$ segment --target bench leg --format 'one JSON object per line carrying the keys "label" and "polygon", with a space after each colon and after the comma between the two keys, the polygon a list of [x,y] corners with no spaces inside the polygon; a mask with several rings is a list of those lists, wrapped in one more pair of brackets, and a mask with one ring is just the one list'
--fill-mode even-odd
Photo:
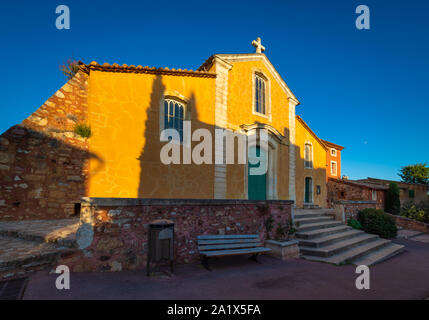
{"label": "bench leg", "polygon": [[254,261],[260,264],[262,264],[258,259],[258,254],[253,254],[249,259]]}
{"label": "bench leg", "polygon": [[208,257],[204,256],[202,258],[202,264],[207,270],[211,272],[212,271],[210,267],[209,266],[208,261]]}

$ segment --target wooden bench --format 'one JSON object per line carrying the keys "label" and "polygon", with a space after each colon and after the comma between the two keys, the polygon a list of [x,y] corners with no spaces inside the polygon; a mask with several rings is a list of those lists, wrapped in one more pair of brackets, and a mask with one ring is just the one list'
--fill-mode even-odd
{"label": "wooden bench", "polygon": [[257,258],[258,254],[271,251],[271,249],[263,247],[258,235],[202,235],[197,237],[199,254],[202,258],[202,263],[205,268],[211,271],[208,264],[208,259],[214,257],[251,254],[251,259],[257,262],[259,262]]}

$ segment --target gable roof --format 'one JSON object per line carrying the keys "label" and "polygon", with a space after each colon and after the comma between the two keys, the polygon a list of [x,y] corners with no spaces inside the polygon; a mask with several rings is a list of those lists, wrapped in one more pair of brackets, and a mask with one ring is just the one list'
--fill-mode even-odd
{"label": "gable roof", "polygon": [[321,139],[321,140],[326,146],[337,149],[337,150],[341,151],[346,147],[341,146],[325,140]]}
{"label": "gable roof", "polygon": [[328,150],[326,146],[322,141],[322,140],[318,138],[318,137],[304,121],[300,116],[296,115],[296,120],[300,122],[303,126],[316,140],[323,148],[326,152]]}
{"label": "gable roof", "polygon": [[206,71],[210,68],[213,63],[215,57],[220,58],[220,59],[230,63],[248,61],[262,61],[281,87],[286,93],[290,99],[292,99],[298,106],[300,103],[296,96],[292,92],[280,75],[276,70],[272,64],[268,59],[265,54],[261,53],[253,53],[251,54],[215,54],[209,57],[197,70],[200,71]]}
{"label": "gable roof", "polygon": [[359,187],[370,189],[381,190],[386,190],[389,188],[385,186],[378,184],[372,184],[367,182],[363,182],[358,180],[348,180],[340,179],[329,177],[328,180],[330,181],[334,181],[334,182],[346,184]]}
{"label": "gable roof", "polygon": [[144,67],[140,65],[138,66],[131,65],[129,66],[125,64],[121,66],[115,63],[111,65],[107,63],[101,65],[94,61],[89,64],[86,64],[80,61],[78,64],[80,69],[84,72],[88,74],[91,70],[100,71],[110,72],[127,73],[135,73],[156,74],[169,75],[184,76],[199,77],[212,78],[216,78],[217,75],[214,73],[203,71],[196,71],[184,69],[175,69],[150,67],[146,66]]}

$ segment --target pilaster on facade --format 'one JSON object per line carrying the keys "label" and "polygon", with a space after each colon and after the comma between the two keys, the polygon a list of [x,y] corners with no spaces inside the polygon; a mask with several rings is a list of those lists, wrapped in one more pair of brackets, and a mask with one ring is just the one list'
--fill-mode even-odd
{"label": "pilaster on facade", "polygon": [[295,116],[295,112],[296,106],[299,102],[293,98],[289,98],[289,138],[290,142],[289,151],[289,190],[290,200],[294,201],[296,206],[296,194],[295,190],[296,170],[296,135]]}
{"label": "pilaster on facade", "polygon": [[[215,92],[215,128],[227,129],[227,112],[228,90],[228,73],[232,66],[231,64],[218,57],[214,57],[214,61],[216,73]],[[215,143],[215,156],[221,154],[223,155],[222,164],[215,164],[214,173],[214,199],[225,199],[227,190],[227,177],[225,155],[225,143],[217,141]]]}

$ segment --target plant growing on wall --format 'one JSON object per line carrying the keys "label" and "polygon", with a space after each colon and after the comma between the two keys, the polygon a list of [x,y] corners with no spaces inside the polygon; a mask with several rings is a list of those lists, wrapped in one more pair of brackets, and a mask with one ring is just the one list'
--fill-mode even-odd
{"label": "plant growing on wall", "polygon": [[393,182],[389,184],[389,187],[386,194],[385,209],[386,212],[396,215],[400,213],[400,191],[397,185],[397,184]]}
{"label": "plant growing on wall", "polygon": [[67,62],[60,66],[60,70],[68,79],[72,79],[74,76],[79,70],[79,65],[77,61],[70,59],[66,61]]}
{"label": "plant growing on wall", "polygon": [[75,133],[83,138],[90,138],[92,134],[90,125],[85,124],[76,124],[74,128],[74,131]]}
{"label": "plant growing on wall", "polygon": [[294,226],[292,222],[292,220],[288,220],[286,223],[282,224],[283,223],[278,223],[275,234],[275,240],[280,241],[285,241],[289,240],[294,237],[295,234],[297,230]]}
{"label": "plant growing on wall", "polygon": [[267,240],[270,240],[270,234],[273,228],[273,225],[274,221],[272,216],[270,213],[270,216],[266,219],[264,223],[266,231],[266,236]]}

